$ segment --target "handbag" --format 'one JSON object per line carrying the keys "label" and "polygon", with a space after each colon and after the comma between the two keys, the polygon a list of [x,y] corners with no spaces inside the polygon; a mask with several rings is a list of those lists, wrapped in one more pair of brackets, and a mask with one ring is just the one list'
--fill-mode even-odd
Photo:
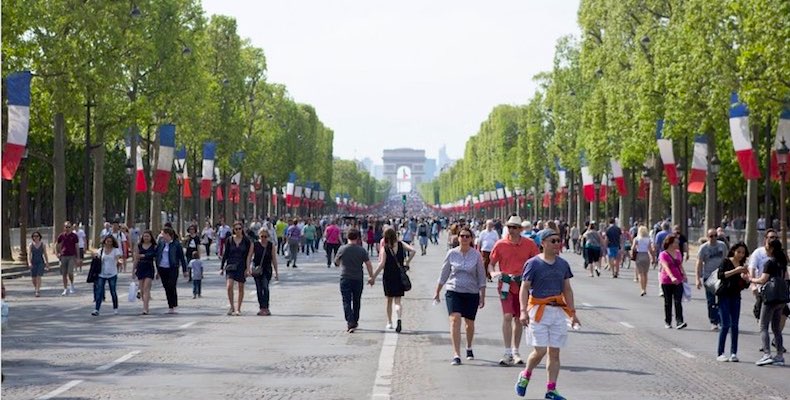
{"label": "handbag", "polygon": [[92,258],[90,267],[86,279],[86,283],[95,283],[98,277],[101,272],[101,257],[103,253],[103,248],[99,255]]}
{"label": "handbag", "polygon": [[788,293],[788,286],[787,281],[779,277],[773,276],[762,286],[762,297],[763,301],[766,305],[785,304],[790,303],[790,293]]}
{"label": "handbag", "polygon": [[391,254],[395,260],[398,266],[401,282],[404,292],[411,290],[412,284],[410,279],[407,273],[407,268],[403,266],[393,252],[389,248],[388,250],[389,254]]}
{"label": "handbag", "polygon": [[719,289],[721,289],[722,285],[722,281],[718,278],[719,268],[713,271],[709,277],[705,280],[704,285],[709,292],[716,294],[718,294]]}
{"label": "handbag", "polygon": [[263,247],[263,252],[261,258],[261,264],[255,265],[257,264],[253,264],[251,270],[251,275],[255,276],[256,277],[260,277],[263,273],[263,266],[262,264],[265,257],[268,246],[268,242],[266,247],[262,246],[260,247]]}
{"label": "handbag", "polygon": [[227,264],[226,263],[224,270],[226,272],[233,272],[237,271],[238,267],[238,265],[234,263],[235,264],[229,264],[231,263]]}

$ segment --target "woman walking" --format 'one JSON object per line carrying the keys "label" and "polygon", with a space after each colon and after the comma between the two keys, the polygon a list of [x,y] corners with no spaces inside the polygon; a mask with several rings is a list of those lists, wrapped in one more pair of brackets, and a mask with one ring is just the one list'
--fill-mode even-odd
{"label": "woman walking", "polygon": [[[762,358],[756,362],[756,366],[772,365],[784,366],[782,329],[781,325],[782,311],[785,306],[785,303],[766,303],[766,295],[763,291],[763,304],[761,309],[759,323],[762,342],[762,346],[764,354]],[[762,275],[756,278],[751,278],[750,282],[762,285],[768,282],[769,279],[774,278],[778,280],[788,280],[788,273],[787,269],[788,259],[780,241],[776,239],[769,242],[766,248],[766,252],[769,258],[765,262]],[[771,357],[771,343],[768,330],[769,323],[774,336],[774,341],[777,348],[776,356]]]}
{"label": "woman walking", "polygon": [[168,314],[176,314],[178,305],[177,290],[177,283],[179,272],[179,266],[186,268],[187,262],[181,245],[174,230],[170,227],[166,226],[161,233],[162,239],[157,246],[157,252],[155,260],[155,264],[157,268],[157,274],[156,278],[161,278],[163,288],[164,288],[169,308]]}
{"label": "woman walking", "polygon": [[105,294],[105,283],[109,284],[113,306],[114,314],[118,314],[117,277],[119,268],[121,264],[122,252],[117,241],[112,235],[107,235],[102,242],[103,246],[99,251],[101,262],[101,271],[97,279],[98,286],[98,290],[95,294],[94,303],[95,301],[95,310],[91,313],[94,317],[99,315],[101,304]]}
{"label": "woman walking", "polygon": [[206,254],[208,259],[210,255],[210,247],[214,239],[214,230],[209,222],[206,222],[203,230],[201,236],[201,243],[204,245]]}
{"label": "woman walking", "polygon": [[34,297],[40,297],[41,280],[44,272],[49,270],[48,263],[48,258],[45,244],[43,243],[41,234],[37,230],[31,234],[32,243],[30,245],[27,256],[27,260],[28,266],[31,272],[32,283],[34,287]]}
{"label": "woman walking", "polygon": [[138,279],[139,283],[140,295],[142,299],[143,307],[142,315],[148,315],[149,311],[149,304],[151,296],[151,290],[152,282],[156,274],[154,265],[157,253],[157,249],[152,232],[149,230],[145,230],[142,235],[139,243],[134,250],[133,257],[133,275]]}
{"label": "woman walking", "polygon": [[395,330],[400,334],[402,327],[402,312],[401,299],[404,295],[405,291],[401,277],[401,268],[408,270],[410,262],[416,253],[415,249],[409,245],[398,240],[397,233],[394,228],[390,227],[384,231],[384,243],[378,267],[370,281],[374,281],[380,272],[383,270],[383,275],[382,280],[384,293],[387,298],[387,304],[386,308],[387,318],[387,322],[386,329],[390,330],[393,328],[392,319],[393,302],[395,305],[396,325]]}
{"label": "woman walking", "polygon": [[271,315],[269,308],[270,293],[269,284],[272,278],[279,281],[279,276],[277,262],[277,257],[272,255],[274,247],[273,243],[269,241],[271,237],[271,232],[265,228],[261,228],[259,232],[259,241],[254,243],[253,256],[253,266],[257,268],[260,267],[260,274],[252,274],[256,285],[257,298],[259,303],[259,309],[258,316],[267,316]]}
{"label": "woman walking", "polygon": [[665,328],[672,328],[672,306],[674,302],[675,311],[676,329],[682,329],[688,327],[683,318],[682,302],[683,288],[683,283],[687,278],[682,264],[683,256],[679,249],[679,240],[674,234],[670,234],[664,240],[662,246],[664,250],[659,254],[660,273],[659,274],[664,301],[665,321]]}
{"label": "woman walking", "polygon": [[[726,362],[738,362],[737,354],[739,329],[739,320],[741,305],[741,299],[740,292],[749,285],[742,277],[748,274],[748,269],[744,264],[748,253],[748,248],[742,241],[732,246],[718,271],[718,277],[721,282],[721,288],[716,294],[721,326],[718,337],[717,361]],[[730,356],[724,355],[724,350],[727,333],[731,333],[731,349]]]}
{"label": "woman walking", "polygon": [[[226,288],[230,307],[227,315],[239,316],[244,294],[244,285],[247,276],[250,276],[250,267],[253,251],[252,243],[244,233],[242,223],[237,221],[233,226],[232,235],[225,244],[220,273],[221,275],[227,272],[226,277]],[[234,281],[238,287],[238,300],[234,309]]]}
{"label": "woman walking", "polygon": [[590,277],[593,277],[593,264],[595,264],[594,271],[596,275],[600,277],[600,273],[601,259],[602,255],[601,251],[604,241],[603,237],[598,230],[595,222],[590,223],[589,227],[583,236],[585,243],[585,249],[587,256],[586,263],[590,264]]}
{"label": "woman walking", "polygon": [[448,251],[444,261],[433,299],[437,304],[440,300],[440,293],[442,286],[447,285],[445,296],[449,316],[451,344],[454,352],[451,365],[461,365],[460,350],[460,334],[462,318],[465,322],[466,342],[466,360],[474,360],[472,345],[475,331],[475,319],[478,308],[484,308],[485,302],[486,275],[481,254],[471,245],[475,236],[469,228],[461,228],[459,234],[460,246]]}
{"label": "woman walking", "polygon": [[653,252],[651,244],[652,242],[649,237],[649,232],[646,226],[642,225],[638,229],[637,237],[633,239],[632,247],[633,251],[636,255],[635,259],[636,269],[636,274],[641,290],[641,296],[645,296],[646,294],[648,272],[655,256]]}

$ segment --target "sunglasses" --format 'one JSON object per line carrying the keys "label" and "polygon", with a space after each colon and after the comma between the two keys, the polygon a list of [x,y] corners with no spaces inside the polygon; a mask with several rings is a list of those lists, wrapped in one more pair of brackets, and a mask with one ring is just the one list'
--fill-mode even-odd
{"label": "sunglasses", "polygon": [[551,239],[549,240],[548,241],[548,242],[554,244],[561,243],[561,240],[559,239]]}
{"label": "sunglasses", "polygon": [[719,236],[717,235],[711,235],[707,237],[711,238],[716,238]]}
{"label": "sunglasses", "polygon": [[233,231],[240,231],[243,229],[239,227],[237,227],[233,229],[235,230]]}
{"label": "sunglasses", "polygon": [[260,235],[260,238],[268,238],[268,235]]}
{"label": "sunglasses", "polygon": [[461,238],[471,238],[471,235],[463,234],[458,236]]}
{"label": "sunglasses", "polygon": [[778,239],[778,236],[768,236],[767,235],[766,240],[774,240]]}
{"label": "sunglasses", "polygon": [[508,229],[521,229],[520,227],[514,226],[508,226]]}

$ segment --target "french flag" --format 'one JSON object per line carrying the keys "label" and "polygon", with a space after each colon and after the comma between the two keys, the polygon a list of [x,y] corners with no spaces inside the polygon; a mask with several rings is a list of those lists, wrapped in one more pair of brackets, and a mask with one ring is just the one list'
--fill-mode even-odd
{"label": "french flag", "polygon": [[248,200],[247,201],[252,204],[256,203],[256,200],[257,196],[255,186],[252,182],[249,186]]}
{"label": "french flag", "polygon": [[[146,192],[148,188],[145,173],[143,168],[143,164],[141,150],[139,144],[141,140],[140,140],[138,136],[136,155],[135,168],[136,171],[135,176],[135,191],[138,193]],[[128,132],[125,138],[125,145],[127,161],[131,159],[131,136]]]}
{"label": "french flag", "polygon": [[157,193],[166,193],[168,189],[168,184],[170,179],[174,157],[175,143],[175,125],[170,124],[160,125],[159,132],[159,146],[157,168],[154,175],[153,191]]}
{"label": "french flag", "polygon": [[650,184],[648,179],[642,176],[639,187],[639,191],[637,197],[638,200],[643,200],[647,199],[648,195],[649,189]]}
{"label": "french flag", "polygon": [[656,135],[659,152],[664,166],[664,170],[668,181],[671,186],[675,186],[679,184],[679,182],[673,150],[672,141],[663,137],[664,124],[664,120],[660,119],[657,123]]}
{"label": "french flag", "polygon": [[706,136],[702,135],[696,135],[694,141],[693,156],[690,176],[687,190],[691,193],[702,193],[704,189],[707,172],[707,159],[708,145]]}
{"label": "french flag", "polygon": [[[777,132],[771,154],[771,162],[772,180],[780,180],[779,167],[777,155],[777,151],[782,145],[783,138],[786,146],[790,147],[790,109],[785,108],[782,112],[778,123]],[[790,172],[786,176],[786,180],[790,182]],[[790,168],[789,166],[785,168]]]}
{"label": "french flag", "polygon": [[272,187],[271,200],[272,204],[277,204],[278,200],[277,188],[276,187]]}
{"label": "french flag", "polygon": [[603,174],[600,182],[599,201],[605,202],[608,198],[608,188],[610,185],[609,179],[607,174]]}
{"label": "french flag", "polygon": [[[181,145],[175,152],[174,164],[177,172],[180,170],[183,171],[185,168],[186,153],[186,149],[184,145]],[[183,177],[181,176],[177,176],[177,182],[180,182]]]}
{"label": "french flag", "polygon": [[238,172],[231,177],[229,195],[228,193],[229,201],[235,204],[238,204],[240,200],[240,186],[241,174],[242,173]]}
{"label": "french flag", "polygon": [[319,201],[319,206],[322,207],[323,207],[325,200],[325,191],[320,189],[318,197]]}
{"label": "french flag", "polygon": [[341,199],[340,194],[335,193],[335,201],[336,205],[340,206],[341,204]]}
{"label": "french flag", "polygon": [[181,180],[182,178],[182,194],[183,198],[189,198],[193,197],[191,185],[191,180],[189,176],[185,159],[182,166],[183,170]]}
{"label": "french flag", "polygon": [[221,171],[218,167],[214,167],[214,176],[216,179],[216,186],[215,193],[216,201],[219,202],[224,201],[224,197],[222,187]]}
{"label": "french flag", "polygon": [[312,184],[313,183],[309,182],[305,185],[304,190],[304,194],[306,205],[309,207],[311,205],[312,197]]}
{"label": "french flag", "polygon": [[[551,184],[547,176],[547,178],[544,184],[544,193],[542,203],[543,208],[549,208],[551,205]],[[548,172],[547,168],[544,172]]]}
{"label": "french flag", "polygon": [[589,168],[586,164],[586,160],[582,157],[582,164],[581,171],[583,187],[583,192],[585,199],[589,202],[594,202],[596,196],[593,178],[590,172]]}
{"label": "french flag", "polygon": [[286,185],[285,202],[287,207],[291,207],[293,202],[294,196],[296,176],[296,172],[291,172],[288,177],[288,181]]}
{"label": "french flag", "polygon": [[558,173],[558,187],[561,188],[567,188],[567,170],[560,165],[559,159],[555,157],[555,166]]}
{"label": "french flag", "polygon": [[752,148],[751,137],[749,127],[749,113],[745,104],[739,101],[738,93],[732,93],[730,105],[730,128],[731,136],[738,161],[745,179],[750,180],[760,178],[760,172],[755,153]]}
{"label": "french flag", "polygon": [[622,167],[618,160],[611,158],[610,160],[610,164],[615,185],[620,196],[626,196],[628,193],[625,181]]}
{"label": "french flag", "polygon": [[2,178],[6,180],[12,180],[24,155],[29,132],[31,91],[30,87],[32,75],[30,71],[23,71],[10,74],[5,81],[8,101],[7,106],[8,117],[7,124],[7,141],[2,152]]}
{"label": "french flag", "polygon": [[211,189],[214,176],[214,165],[216,146],[215,142],[205,142],[203,146],[203,156],[202,173],[200,189],[200,199],[207,199],[211,197]]}

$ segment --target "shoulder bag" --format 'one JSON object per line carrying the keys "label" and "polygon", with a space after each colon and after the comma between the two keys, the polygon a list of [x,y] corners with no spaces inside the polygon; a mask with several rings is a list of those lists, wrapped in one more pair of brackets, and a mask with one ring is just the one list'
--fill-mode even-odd
{"label": "shoulder bag", "polygon": [[259,264],[253,264],[251,270],[251,274],[255,277],[260,277],[263,273],[263,262],[266,255],[267,247],[268,247],[268,243],[267,242],[267,246],[261,246],[259,242],[255,242],[255,245],[258,246],[262,247],[263,249],[261,257],[260,262]]}
{"label": "shoulder bag", "polygon": [[101,258],[103,254],[103,249],[101,249],[99,255],[92,257],[90,268],[87,275],[86,283],[94,283],[97,279],[101,271],[102,263]]}
{"label": "shoulder bag", "polygon": [[709,277],[705,280],[704,285],[707,290],[711,293],[717,294],[722,287],[722,281],[718,278],[719,270],[718,268],[713,271]]}
{"label": "shoulder bag", "polygon": [[401,282],[404,292],[411,290],[412,284],[410,279],[407,273],[407,269],[401,264],[397,257],[395,253],[388,249],[388,253],[393,257],[396,262],[400,274]]}
{"label": "shoulder bag", "polygon": [[788,291],[788,283],[782,276],[773,276],[762,286],[762,295],[763,303],[767,305],[782,304],[790,303],[790,294]]}

